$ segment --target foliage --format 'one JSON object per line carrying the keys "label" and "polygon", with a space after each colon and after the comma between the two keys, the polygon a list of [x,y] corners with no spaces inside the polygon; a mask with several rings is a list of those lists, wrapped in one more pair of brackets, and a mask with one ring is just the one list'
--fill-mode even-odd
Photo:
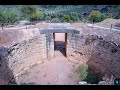
{"label": "foliage", "polygon": [[17,13],[12,10],[7,9],[5,10],[0,10],[0,23],[12,24],[19,20],[20,19],[17,15]]}
{"label": "foliage", "polygon": [[70,20],[71,18],[72,22],[75,22],[79,20],[79,16],[78,13],[70,13]]}
{"label": "foliage", "polygon": [[87,73],[88,66],[86,64],[82,64],[78,69],[77,72],[80,76],[80,79],[83,80],[87,77],[88,71]]}
{"label": "foliage", "polygon": [[30,18],[31,21],[41,20],[44,16],[43,13],[38,10],[37,10],[33,13],[32,14]]}
{"label": "foliage", "polygon": [[101,11],[94,10],[92,11],[91,12],[89,16],[89,20],[93,22],[99,22],[105,19],[105,15],[100,12]]}
{"label": "foliage", "polygon": [[22,5],[20,9],[23,16],[25,17],[29,17],[33,14],[32,13],[36,11],[36,6],[34,5]]}
{"label": "foliage", "polygon": [[79,75],[81,80],[88,81],[86,82],[92,84],[96,84],[102,79],[101,76],[97,73],[95,73],[95,71],[93,69],[89,68],[87,64],[84,64],[80,65],[80,66],[77,70],[78,75]]}
{"label": "foliage", "polygon": [[[59,21],[65,22],[69,22],[69,23],[73,22],[77,22],[83,19],[84,17],[85,21],[89,19],[89,21],[99,22],[103,20],[108,17],[111,12],[112,14],[112,18],[119,19],[120,17],[120,5],[90,5],[92,6],[88,5],[0,5],[0,23],[14,23],[15,21],[24,20],[29,20],[33,21],[40,20],[49,20],[53,18],[54,21],[54,18],[58,18],[61,20]],[[9,19],[6,18],[10,17],[9,18]],[[10,19],[13,18],[13,20]],[[10,12],[11,10],[12,12]],[[7,12],[9,13],[6,13]],[[12,14],[13,13],[13,16]]]}
{"label": "foliage", "polygon": [[50,16],[46,16],[45,15],[44,20],[50,20],[52,18]]}
{"label": "foliage", "polygon": [[68,15],[64,15],[63,17],[63,21],[66,22],[72,22],[71,19],[72,18]]}
{"label": "foliage", "polygon": [[41,11],[39,11],[38,7],[35,5],[22,5],[20,9],[22,13],[23,17],[25,17],[32,21],[42,19],[44,15],[43,14]]}

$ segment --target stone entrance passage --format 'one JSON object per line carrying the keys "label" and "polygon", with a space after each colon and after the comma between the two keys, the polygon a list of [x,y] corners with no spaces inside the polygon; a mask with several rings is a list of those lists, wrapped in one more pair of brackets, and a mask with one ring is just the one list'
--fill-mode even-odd
{"label": "stone entrance passage", "polygon": [[66,42],[67,38],[66,40],[67,37],[64,37],[68,34],[64,33],[53,33],[54,37],[54,45],[55,57],[61,55],[62,55],[66,57],[66,48],[67,40]]}
{"label": "stone entrance passage", "polygon": [[[70,27],[70,24],[66,23],[66,24],[57,23],[59,24],[53,24],[52,26],[52,24],[48,27],[44,29],[40,30],[41,36],[42,39],[43,37],[44,41],[43,43],[42,41],[42,46],[44,47],[42,53],[43,53],[43,57],[47,59],[48,60],[55,58],[56,54],[56,50],[58,53],[58,51],[62,53],[60,54],[66,57],[70,56],[71,54],[72,49],[71,47],[71,43],[76,43],[71,41],[76,37],[76,34],[79,34],[80,31],[74,28]],[[59,38],[60,32],[62,36],[63,33],[64,35],[64,37],[63,35],[61,39],[61,37]],[[54,40],[57,39],[56,36],[60,39],[58,40]],[[64,38],[63,41],[62,40],[61,42],[62,38]]]}

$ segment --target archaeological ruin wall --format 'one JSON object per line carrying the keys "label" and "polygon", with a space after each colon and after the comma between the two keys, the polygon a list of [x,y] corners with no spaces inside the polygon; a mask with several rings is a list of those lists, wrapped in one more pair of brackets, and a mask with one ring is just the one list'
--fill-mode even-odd
{"label": "archaeological ruin wall", "polygon": [[28,68],[34,64],[39,63],[40,63],[44,62],[44,58],[41,52],[42,52],[43,47],[44,49],[42,39],[40,34],[39,29],[32,29],[27,31],[25,30],[20,30],[16,31],[14,30],[8,31],[10,30],[3,32],[4,31],[0,32],[1,36],[0,37],[1,46],[0,47],[0,84],[7,84],[11,79],[11,78],[15,77],[19,75],[25,70],[30,69]]}
{"label": "archaeological ruin wall", "polygon": [[[71,52],[69,56],[69,57],[71,56],[75,57],[78,62],[80,62],[82,60],[82,62],[86,62],[87,63],[89,67],[93,68],[96,72],[101,74],[104,75],[110,76],[113,75],[115,77],[120,78],[120,46],[120,31],[107,30],[101,29],[92,28],[85,26],[80,28],[80,33],[79,35],[71,36],[70,43],[69,47],[70,45]],[[83,59],[81,59],[82,57]]]}
{"label": "archaeological ruin wall", "polygon": [[[35,28],[34,29],[30,29],[24,30],[25,29],[19,30],[8,30],[0,31],[0,84],[7,84],[13,76],[17,76],[27,69],[32,65],[36,63],[42,63],[46,60],[52,60],[54,57],[54,42],[53,33],[42,34],[40,31],[42,29]],[[88,64],[89,67],[94,69],[97,73],[99,73],[103,75],[105,74],[120,78],[120,31],[108,30],[101,29],[97,28],[93,28],[85,26],[81,26],[83,27],[79,28],[80,33],[71,32],[73,33],[71,33],[67,30],[66,29],[67,35],[67,48],[66,53],[68,58],[72,61],[71,56],[79,62],[83,61],[81,62]],[[65,32],[62,28],[59,32]]]}

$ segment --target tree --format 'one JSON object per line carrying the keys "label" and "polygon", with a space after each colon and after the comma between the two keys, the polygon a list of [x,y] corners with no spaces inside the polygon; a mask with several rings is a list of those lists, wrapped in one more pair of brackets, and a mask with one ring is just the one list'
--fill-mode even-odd
{"label": "tree", "polygon": [[66,22],[71,22],[71,19],[69,15],[64,15],[63,17],[63,21]]}
{"label": "tree", "polygon": [[11,24],[16,23],[14,22],[18,21],[19,18],[18,17],[17,13],[15,11],[7,9],[3,10],[0,10],[0,23],[4,23]]}
{"label": "tree", "polygon": [[22,15],[32,21],[35,21],[43,18],[44,14],[40,11],[39,10],[37,6],[38,5],[22,5],[20,9],[22,13]]}
{"label": "tree", "polygon": [[70,19],[74,22],[78,21],[79,19],[78,13],[70,13]]}
{"label": "tree", "polygon": [[91,12],[89,16],[89,20],[93,22],[94,23],[95,22],[99,22],[105,19],[105,15],[100,12],[101,11],[94,10],[92,11]]}
{"label": "tree", "polygon": [[37,10],[33,13],[32,14],[30,18],[31,21],[41,20],[44,16],[44,14],[38,10]]}
{"label": "tree", "polygon": [[30,17],[32,13],[36,11],[36,6],[34,5],[22,5],[20,9],[21,11],[23,16],[26,17]]}

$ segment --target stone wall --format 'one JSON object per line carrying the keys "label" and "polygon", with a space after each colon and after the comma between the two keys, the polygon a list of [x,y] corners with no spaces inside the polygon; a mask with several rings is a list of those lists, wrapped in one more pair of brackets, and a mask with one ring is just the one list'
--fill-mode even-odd
{"label": "stone wall", "polygon": [[[28,29],[26,30],[16,30],[0,31],[0,84],[7,84],[10,79],[15,76],[19,75],[23,71],[27,69],[32,65],[36,63],[41,63],[45,61],[46,60],[52,60],[50,59],[54,58],[54,48],[53,35],[49,33],[47,34],[40,34],[40,33],[39,29]],[[118,31],[111,31],[100,29],[92,28],[85,26],[84,26],[80,28],[80,34],[70,33],[68,33],[67,40],[67,52],[66,50],[67,56],[68,58],[72,56],[76,58],[78,62],[84,61],[86,63],[97,72],[103,74],[112,75],[120,78],[120,32]],[[83,59],[80,58],[82,57]]]}
{"label": "stone wall", "polygon": [[[112,31],[100,30],[102,29],[96,30],[95,28],[91,28],[83,27],[80,30],[80,34],[78,35],[70,36],[71,39],[69,39],[69,45],[68,50],[71,50],[71,54],[69,54],[69,58],[71,56],[75,57],[80,63],[83,60],[85,60],[86,63],[98,73],[105,75],[105,74],[109,76],[113,75],[115,77],[120,78],[120,46],[120,32]],[[85,59],[81,59],[82,56]]]}
{"label": "stone wall", "polygon": [[10,47],[9,53],[10,53],[8,57],[9,59],[9,67],[13,72],[14,75],[18,75],[18,74],[22,72],[20,71],[27,69],[32,65],[36,63],[42,63],[44,59],[43,60],[42,53],[42,45],[41,47],[42,43],[41,38],[36,36],[35,38],[34,36],[34,38],[27,41],[24,41],[20,43],[15,44],[14,46]]}
{"label": "stone wall", "polygon": [[46,49],[46,45],[45,47],[44,43],[46,40],[44,35],[43,37],[40,33],[39,29],[29,29],[25,30],[12,30],[4,31],[0,31],[0,84],[7,84],[13,76],[14,77],[15,77],[20,74],[25,70],[29,68],[32,65],[36,63],[40,63],[45,62],[43,61],[47,59],[43,57],[46,55],[46,54],[42,52]]}
{"label": "stone wall", "polygon": [[8,51],[9,49],[8,48],[0,47],[0,85],[3,85],[8,83],[9,80],[10,82],[10,80],[13,76],[12,70],[10,70],[10,68],[8,66],[8,54],[9,56]]}
{"label": "stone wall", "polygon": [[40,32],[38,28],[33,28],[31,29],[24,29],[10,30],[0,30],[0,47],[3,46],[4,47],[8,47],[12,46],[17,43],[22,42],[22,41],[31,39],[36,36],[40,35]]}

